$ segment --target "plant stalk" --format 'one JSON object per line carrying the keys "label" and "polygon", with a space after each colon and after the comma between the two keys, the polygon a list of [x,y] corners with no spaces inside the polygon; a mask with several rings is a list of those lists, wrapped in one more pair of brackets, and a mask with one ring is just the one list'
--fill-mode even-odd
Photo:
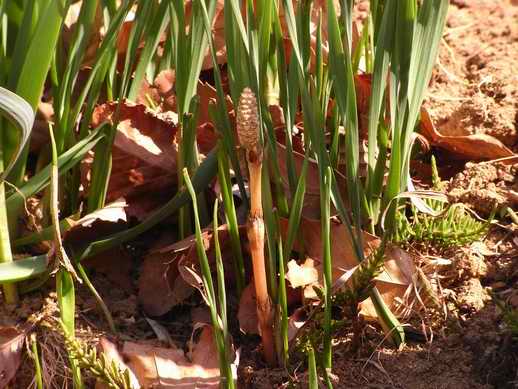
{"label": "plant stalk", "polygon": [[247,233],[249,241],[253,264],[254,284],[257,301],[257,310],[259,325],[264,350],[264,355],[267,362],[271,365],[275,365],[275,350],[272,323],[273,325],[272,305],[268,291],[264,251],[265,239],[265,228],[263,219],[263,215],[261,195],[261,182],[262,156],[257,159],[253,151],[247,151],[247,159],[249,164],[251,208],[247,226]]}
{"label": "plant stalk", "polygon": [[[0,181],[0,263],[12,262],[13,260],[9,235],[9,231],[6,208],[5,185],[3,181]],[[8,304],[16,304],[18,301],[18,295],[16,285],[13,283],[4,283],[3,285],[4,301]],[[0,172],[3,172],[3,156],[0,149]]]}
{"label": "plant stalk", "polygon": [[250,212],[247,227],[247,232],[253,264],[254,284],[256,295],[257,312],[265,360],[272,366],[276,364],[275,346],[273,332],[273,315],[272,304],[269,294],[264,252],[265,240],[265,226],[263,218],[262,195],[262,176],[263,150],[260,140],[260,126],[256,96],[249,88],[245,88],[240,96],[237,118],[237,130],[240,142],[246,151],[249,173],[250,201]]}

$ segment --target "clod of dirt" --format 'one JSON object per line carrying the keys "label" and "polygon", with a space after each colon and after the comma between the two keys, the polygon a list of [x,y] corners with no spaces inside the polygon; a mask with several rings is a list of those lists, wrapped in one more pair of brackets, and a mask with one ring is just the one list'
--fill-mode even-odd
{"label": "clod of dirt", "polygon": [[451,259],[453,263],[444,275],[446,279],[451,280],[455,282],[459,280],[465,280],[473,278],[481,278],[487,276],[488,268],[483,256],[474,252],[471,248],[460,247],[462,248],[456,249]]}
{"label": "clod of dirt", "polygon": [[479,279],[473,278],[469,280],[460,288],[457,301],[458,305],[462,310],[468,311],[479,311],[485,306],[486,302],[491,298],[485,289],[481,284]]}
{"label": "clod of dirt", "polygon": [[456,175],[450,183],[447,190],[451,200],[465,204],[477,212],[483,215],[487,215],[492,211],[495,206],[499,208],[506,206],[512,206],[516,204],[516,190],[518,187],[518,164],[506,164],[502,162],[486,163],[467,163],[464,171]]}

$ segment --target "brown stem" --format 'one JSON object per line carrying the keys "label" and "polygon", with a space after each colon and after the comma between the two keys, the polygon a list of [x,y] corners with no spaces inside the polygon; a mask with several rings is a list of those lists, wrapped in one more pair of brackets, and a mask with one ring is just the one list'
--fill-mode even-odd
{"label": "brown stem", "polygon": [[254,283],[257,299],[257,311],[259,323],[259,327],[261,335],[265,358],[268,364],[272,366],[276,364],[276,358],[273,331],[273,315],[272,306],[268,291],[264,251],[265,237],[265,228],[263,218],[261,181],[262,155],[254,150],[247,150],[247,159],[249,164],[251,209],[247,227],[248,236],[253,265]]}
{"label": "brown stem", "polygon": [[264,256],[264,237],[265,231],[263,219],[258,217],[250,217],[248,223],[248,237],[252,256],[254,280],[254,285],[256,293],[256,301],[259,326],[264,352],[265,359],[269,365],[273,366],[276,362],[274,341],[273,332],[273,319],[271,301],[268,293],[267,280]]}

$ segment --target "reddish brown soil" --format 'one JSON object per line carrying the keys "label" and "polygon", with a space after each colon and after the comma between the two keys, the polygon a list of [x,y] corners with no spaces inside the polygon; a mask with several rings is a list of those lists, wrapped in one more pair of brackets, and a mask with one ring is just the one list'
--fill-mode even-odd
{"label": "reddish brown soil", "polygon": [[443,134],[458,135],[481,133],[492,135],[511,148],[518,142],[518,7],[509,1],[467,0],[451,1],[443,43],[440,50],[439,59],[432,82],[427,105],[432,117]]}

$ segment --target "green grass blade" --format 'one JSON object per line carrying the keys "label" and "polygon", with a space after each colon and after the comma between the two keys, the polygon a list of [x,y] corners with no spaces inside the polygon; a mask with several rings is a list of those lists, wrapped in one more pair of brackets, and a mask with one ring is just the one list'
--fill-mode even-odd
{"label": "green grass blade", "polygon": [[228,225],[233,255],[233,264],[236,281],[237,295],[240,297],[245,285],[245,270],[242,250],[239,232],[239,228],[233,196],[228,163],[228,160],[223,148],[218,145],[218,180],[220,185],[224,207],[226,219]]}
{"label": "green grass blade", "polygon": [[[16,84],[16,93],[27,101],[31,107],[35,110],[39,102],[43,89],[45,81],[55,49],[64,16],[67,10],[67,5],[65,0],[52,0],[48,4],[44,11],[42,10],[32,38],[26,52]],[[28,151],[27,147],[25,147],[17,163],[10,174],[11,180],[15,185],[19,185],[23,179]],[[4,151],[8,159],[12,158],[15,152],[17,142],[10,130],[3,134],[5,144]]]}
{"label": "green grass blade", "polygon": [[35,372],[34,371],[36,386],[37,389],[44,389],[43,382],[43,375],[38,348],[36,334],[34,333],[30,335],[30,341],[31,351],[30,355],[33,360],[34,364],[34,368]]}
{"label": "green grass blade", "polygon": [[324,287],[324,320],[323,325],[324,329],[323,340],[322,362],[324,369],[329,370],[332,368],[332,344],[331,319],[332,271],[331,245],[330,230],[330,198],[332,174],[332,170],[329,166],[322,184],[323,190],[321,201],[321,221],[323,244]]}
{"label": "green grass blade", "polygon": [[[61,268],[56,275],[56,291],[58,299],[58,304],[60,311],[60,316],[64,331],[66,332],[68,336],[75,337],[75,289],[72,275],[67,271]],[[74,388],[83,388],[81,377],[81,373],[76,361],[69,355],[69,361],[73,374]]]}
{"label": "green grass blade", "polygon": [[235,388],[234,379],[231,366],[229,362],[229,353],[231,345],[229,336],[227,316],[227,305],[225,279],[224,269],[218,231],[218,200],[215,200],[213,219],[213,225],[215,249],[216,263],[218,294],[218,298],[219,316],[221,320],[221,328],[222,338],[224,346],[221,351],[224,353],[224,358],[220,363],[220,374],[222,377],[222,387],[230,389]]}
{"label": "green grass blade", "polygon": [[119,104],[122,104],[122,100],[126,97],[128,87],[132,73],[133,65],[135,61],[138,48],[143,36],[146,26],[148,25],[154,2],[150,0],[150,1],[137,2],[137,9],[135,13],[135,18],[133,22],[129,37],[124,66],[121,84],[118,96]]}
{"label": "green grass blade", "polygon": [[[13,167],[17,159],[20,155],[30,135],[35,116],[33,109],[25,100],[16,94],[4,88],[0,87],[0,112],[1,116],[6,117],[12,124],[18,135],[19,140],[12,156],[4,171],[0,171],[0,182],[2,182]],[[0,149],[0,158],[3,154]],[[0,130],[0,137],[2,136],[2,132]]]}
{"label": "green grass blade", "polygon": [[284,265],[286,265],[290,257],[294,242],[298,232],[304,203],[304,199],[306,188],[306,178],[309,161],[307,154],[306,154],[300,175],[295,194],[291,206],[290,215],[288,221],[288,229],[286,241],[284,247]]}
{"label": "green grass blade", "polygon": [[[44,189],[50,182],[50,176],[51,166],[48,165],[7,198],[7,205],[9,220],[13,220],[16,216],[16,212],[23,204],[25,199]],[[58,158],[58,165],[59,173],[62,174],[69,170],[83,159],[84,155],[95,146],[95,145],[103,136],[98,129],[91,133],[88,137],[79,142]]]}
{"label": "green grass blade", "polygon": [[41,275],[47,271],[47,263],[49,259],[47,255],[42,255],[34,257],[29,257],[17,260],[13,262],[5,263],[0,263],[0,283],[10,282],[12,283],[21,281]]}
{"label": "green grass blade", "polygon": [[67,62],[63,74],[60,78],[59,86],[54,101],[54,109],[56,121],[56,138],[58,153],[61,154],[65,146],[66,138],[74,123],[68,122],[70,110],[72,91],[75,85],[76,79],[90,39],[98,5],[98,0],[85,0],[82,4],[72,39]]}
{"label": "green grass blade", "polygon": [[374,173],[378,148],[378,131],[383,102],[385,94],[387,76],[392,52],[394,35],[394,19],[396,4],[392,1],[388,1],[381,19],[380,32],[375,48],[374,65],[371,87],[371,93],[369,109],[368,134],[368,140],[369,144],[368,151],[367,195],[370,200],[377,195],[373,188],[377,183],[375,180]]}
{"label": "green grass blade", "polygon": [[211,24],[205,4],[201,2],[201,6],[205,28],[205,32],[208,36],[208,43],[214,67],[214,73],[215,83],[218,99],[217,103],[220,110],[215,110],[213,105],[209,105],[209,112],[214,120],[216,127],[222,135],[222,143],[229,157],[234,171],[236,175],[238,184],[243,201],[248,207],[248,200],[237,155],[235,152],[236,144],[233,133],[231,131],[231,124],[226,104],[226,96],[223,89],[221,74],[217,61],[216,54],[212,37]]}
{"label": "green grass blade", "polygon": [[165,29],[169,20],[169,14],[168,9],[169,3],[166,1],[162,1],[156,11],[153,20],[146,33],[146,42],[141,54],[139,62],[135,70],[130,90],[128,94],[128,99],[135,101],[136,98],[147,68],[152,59],[160,40],[161,34]]}
{"label": "green grass blade", "polygon": [[[42,229],[41,231],[35,232],[17,239],[12,242],[12,247],[15,248],[26,246],[34,245],[44,241],[52,239],[53,230],[54,226],[50,226]],[[74,224],[74,218],[65,218],[60,221],[60,230],[62,234],[70,229]]]}
{"label": "green grass blade", "polygon": [[289,360],[289,348],[288,325],[288,311],[287,296],[285,272],[285,266],[286,262],[285,255],[283,252],[283,245],[282,238],[279,236],[277,250],[278,248],[279,268],[278,295],[278,308],[277,312],[280,313],[280,334],[279,334],[281,346],[278,352],[279,359],[286,368]]}
{"label": "green grass blade", "polygon": [[[351,56],[349,52],[349,46],[342,43],[338,21],[334,7],[333,1],[328,0],[327,4],[328,8],[329,63],[331,76],[333,80],[335,94],[340,111],[340,116],[347,121],[343,125],[347,128],[346,137],[346,148],[347,162],[346,166],[347,174],[347,187],[354,220],[357,227],[361,226],[361,193],[362,184],[359,178],[359,146],[358,125],[356,95],[352,70]],[[359,234],[356,238],[361,242],[361,238]],[[347,36],[346,43],[350,40]]]}
{"label": "green grass blade", "polygon": [[317,370],[315,354],[314,348],[310,345],[309,344],[307,352],[308,356],[308,388],[311,389],[319,389],[319,386]]}
{"label": "green grass blade", "polygon": [[[218,352],[220,368],[220,372],[224,372],[228,384],[233,383],[232,373],[228,362],[226,344],[223,335],[223,330],[222,319],[218,314],[216,297],[210,267],[206,253],[198,214],[197,195],[190,180],[187,169],[183,169],[183,175],[185,184],[191,197],[194,214],[197,256],[201,267],[204,290],[203,296],[210,310],[212,324],[214,329],[215,340]],[[217,227],[213,230],[217,235]],[[225,301],[225,298],[220,296],[221,300]],[[224,297],[224,283],[222,292]],[[230,380],[227,378],[230,373]],[[217,218],[217,214],[214,216]]]}

